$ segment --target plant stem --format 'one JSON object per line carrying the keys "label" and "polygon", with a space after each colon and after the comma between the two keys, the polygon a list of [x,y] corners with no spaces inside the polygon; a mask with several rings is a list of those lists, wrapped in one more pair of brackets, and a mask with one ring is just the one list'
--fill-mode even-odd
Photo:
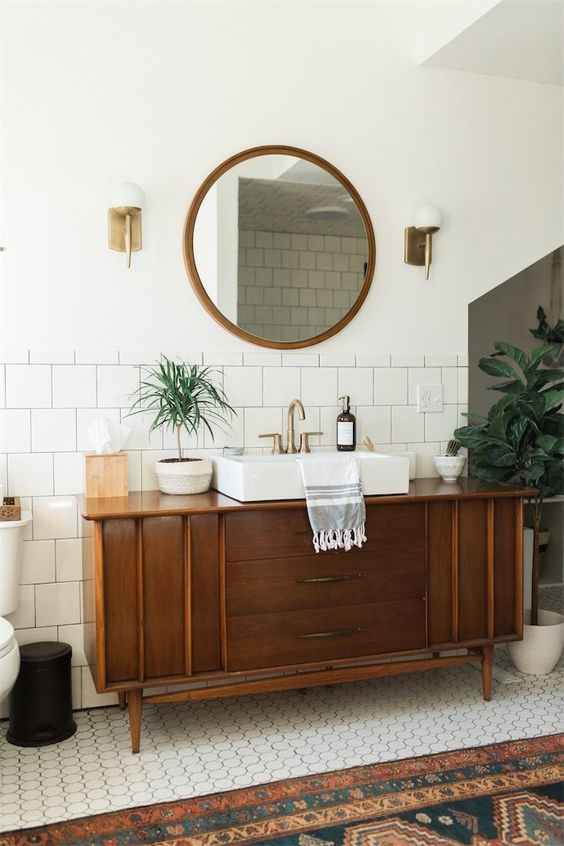
{"label": "plant stem", "polygon": [[539,541],[541,521],[542,505],[542,500],[539,496],[535,497],[532,505],[533,521],[533,554],[531,584],[531,625],[538,625],[540,557]]}
{"label": "plant stem", "polygon": [[176,431],[177,437],[177,444],[179,461],[183,460],[182,459],[181,437],[181,426],[179,423],[176,428],[177,432]]}

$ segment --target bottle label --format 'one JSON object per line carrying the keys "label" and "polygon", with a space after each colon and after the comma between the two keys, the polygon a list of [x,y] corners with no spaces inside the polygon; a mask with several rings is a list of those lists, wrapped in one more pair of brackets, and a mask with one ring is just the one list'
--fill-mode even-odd
{"label": "bottle label", "polygon": [[353,446],[353,422],[338,422],[337,443],[342,446]]}

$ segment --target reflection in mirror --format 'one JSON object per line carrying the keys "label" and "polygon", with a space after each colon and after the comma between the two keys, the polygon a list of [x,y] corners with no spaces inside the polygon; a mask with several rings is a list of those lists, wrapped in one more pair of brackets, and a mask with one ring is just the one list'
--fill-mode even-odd
{"label": "reflection in mirror", "polygon": [[267,341],[271,345],[303,342],[327,332],[348,314],[365,286],[371,244],[357,200],[340,180],[327,169],[298,156],[283,154],[262,154],[240,161],[227,169],[208,187],[197,210],[193,228],[193,263],[206,294],[224,318],[248,334]]}

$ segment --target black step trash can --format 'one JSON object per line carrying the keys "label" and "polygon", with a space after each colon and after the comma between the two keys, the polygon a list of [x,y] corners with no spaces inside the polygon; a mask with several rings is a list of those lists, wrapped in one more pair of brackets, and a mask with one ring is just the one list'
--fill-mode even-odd
{"label": "black step trash can", "polygon": [[59,742],[73,735],[76,730],[72,709],[71,664],[72,649],[70,645],[62,642],[36,642],[20,646],[20,670],[16,683],[9,696],[9,728],[6,737],[9,742],[18,746],[43,746]]}

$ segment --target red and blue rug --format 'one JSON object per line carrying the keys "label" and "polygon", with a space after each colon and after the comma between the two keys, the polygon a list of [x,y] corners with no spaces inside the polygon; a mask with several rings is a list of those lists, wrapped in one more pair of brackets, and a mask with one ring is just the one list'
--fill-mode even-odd
{"label": "red and blue rug", "polygon": [[230,846],[243,843],[282,846],[536,846],[564,846],[563,786],[564,734],[516,741],[283,781],[251,788],[99,815],[0,835],[0,846],[165,846]]}

